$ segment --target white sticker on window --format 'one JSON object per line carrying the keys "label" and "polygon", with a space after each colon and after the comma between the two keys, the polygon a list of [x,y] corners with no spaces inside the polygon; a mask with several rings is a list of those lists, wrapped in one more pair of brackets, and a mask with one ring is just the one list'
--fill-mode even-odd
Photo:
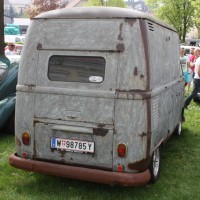
{"label": "white sticker on window", "polygon": [[99,83],[103,81],[103,78],[99,76],[90,76],[89,79],[90,82],[95,82]]}

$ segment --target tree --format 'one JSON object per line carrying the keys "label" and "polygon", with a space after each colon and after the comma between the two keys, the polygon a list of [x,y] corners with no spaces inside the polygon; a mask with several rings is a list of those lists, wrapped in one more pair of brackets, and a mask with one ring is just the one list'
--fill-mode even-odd
{"label": "tree", "polygon": [[194,11],[194,18],[193,16],[194,23],[198,31],[198,38],[200,38],[200,1],[198,0],[191,0],[191,2],[194,8],[195,8]]}
{"label": "tree", "polygon": [[101,6],[116,7],[121,7],[123,8],[127,7],[127,6],[123,0],[88,0],[86,4],[84,5],[89,6]]}
{"label": "tree", "polygon": [[11,5],[9,9],[9,15],[11,18],[18,17],[18,15],[16,11],[15,10],[12,5]]}
{"label": "tree", "polygon": [[25,13],[31,18],[33,18],[37,15],[44,12],[57,9],[61,7],[62,5],[63,7],[63,2],[60,0],[34,0],[32,4],[33,5],[28,6],[26,10],[25,9]]}
{"label": "tree", "polygon": [[185,41],[186,34],[190,29],[190,28],[194,26],[194,22],[193,18],[194,14],[194,7],[191,2],[191,0],[146,0],[147,4],[157,17],[161,19],[174,26],[177,31],[179,35],[180,40],[184,43]]}

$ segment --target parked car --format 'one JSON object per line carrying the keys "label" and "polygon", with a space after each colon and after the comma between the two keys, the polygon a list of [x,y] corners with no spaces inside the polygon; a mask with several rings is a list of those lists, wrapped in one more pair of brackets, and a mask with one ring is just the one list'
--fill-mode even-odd
{"label": "parked car", "polygon": [[16,35],[4,35],[4,38],[5,42],[12,42],[16,43],[17,42],[24,43],[25,37],[26,36]]}
{"label": "parked car", "polygon": [[16,87],[17,81],[18,71],[20,56],[18,55],[15,55],[11,56],[7,56],[8,60],[9,58],[10,64],[6,64],[6,58],[4,57],[0,57],[0,130],[4,129],[7,133],[8,132],[14,133],[14,119],[15,109],[16,91]]}

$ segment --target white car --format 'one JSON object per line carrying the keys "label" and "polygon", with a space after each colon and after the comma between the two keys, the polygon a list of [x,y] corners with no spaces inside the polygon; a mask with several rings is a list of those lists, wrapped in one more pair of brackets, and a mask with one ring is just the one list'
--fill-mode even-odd
{"label": "white car", "polygon": [[15,42],[13,43],[19,42],[24,43],[25,37],[26,36],[16,35],[4,35],[4,40],[6,43],[11,42]]}

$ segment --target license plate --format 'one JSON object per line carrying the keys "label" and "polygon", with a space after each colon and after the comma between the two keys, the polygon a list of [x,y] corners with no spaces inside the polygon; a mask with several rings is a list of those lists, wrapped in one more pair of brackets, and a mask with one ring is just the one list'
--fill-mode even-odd
{"label": "license plate", "polygon": [[52,137],[51,140],[51,148],[55,149],[59,149],[67,151],[79,152],[94,153],[94,142],[82,141],[79,140],[65,139],[56,138]]}

